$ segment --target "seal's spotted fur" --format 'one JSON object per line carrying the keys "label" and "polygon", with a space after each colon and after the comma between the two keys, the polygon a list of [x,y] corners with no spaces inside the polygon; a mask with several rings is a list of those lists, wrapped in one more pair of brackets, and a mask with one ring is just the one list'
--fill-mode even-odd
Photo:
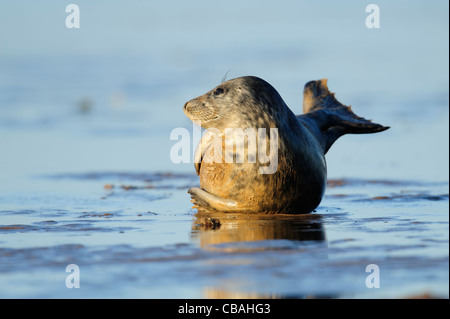
{"label": "seal's spotted fur", "polygon": [[[223,134],[226,128],[253,128],[278,129],[278,167],[274,174],[259,174],[259,167],[263,164],[246,162],[242,163],[206,163],[202,161],[196,164],[196,169],[200,179],[200,188],[190,188],[189,192],[196,207],[228,212],[257,213],[308,213],[318,206],[324,194],[326,183],[326,169],[325,154],[337,138],[348,133],[371,133],[383,131],[389,128],[371,122],[355,115],[350,108],[340,103],[328,90],[326,80],[312,81],[305,85],[303,106],[305,115],[295,116],[285,103],[277,91],[267,82],[257,77],[247,76],[226,81],[205,94],[186,103],[183,110],[192,121],[201,121],[201,126],[207,129],[214,128]],[[208,141],[202,141],[203,149],[195,157],[201,159],[204,153],[213,152]]]}

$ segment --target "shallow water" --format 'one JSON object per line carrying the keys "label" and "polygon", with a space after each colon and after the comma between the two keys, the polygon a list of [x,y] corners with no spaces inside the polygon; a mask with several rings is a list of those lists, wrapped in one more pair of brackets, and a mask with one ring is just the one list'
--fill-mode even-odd
{"label": "shallow water", "polygon": [[[297,1],[267,2],[229,2],[216,5],[214,20],[208,2],[120,3],[78,1],[82,16],[80,30],[66,30],[64,5],[58,6],[52,1],[42,1],[31,10],[24,10],[19,1],[0,4],[0,216],[0,298],[177,298],[266,297],[399,298],[421,296],[448,298],[449,268],[449,181],[448,27],[448,2],[380,2],[383,23],[378,31],[364,27],[365,7],[359,1],[314,3]],[[392,128],[380,134],[345,136],[336,143],[327,155],[329,181],[325,197],[315,212],[302,216],[239,215],[198,212],[192,209],[187,189],[199,183],[192,164],[174,164],[170,159],[170,132],[177,127],[193,128],[181,110],[184,103],[217,85],[228,70],[230,78],[250,74],[259,76],[272,83],[295,113],[301,113],[302,86],[309,80],[328,77],[330,88],[341,102],[351,105],[355,113]],[[78,264],[80,271],[80,289],[68,289],[65,284],[68,264]],[[379,265],[380,288],[366,288],[366,265]],[[237,14],[233,8],[242,6]]]}
{"label": "shallow water", "polygon": [[[324,202],[314,213],[307,215],[246,215],[197,212],[189,208],[186,185],[197,183],[195,176],[188,174],[91,173],[42,176],[36,181],[50,193],[48,202],[43,194],[26,200],[11,197],[2,204],[0,233],[0,277],[2,297],[71,297],[194,298],[238,297],[302,298],[307,297],[409,297],[426,294],[435,297],[448,297],[448,185],[444,183],[418,183],[398,181],[349,180],[331,180]],[[65,285],[66,267],[69,263],[80,266],[80,289],[67,289]],[[380,267],[380,289],[367,289],[365,282],[368,275],[365,270],[370,263]],[[60,184],[72,187],[63,195],[55,195]]]}

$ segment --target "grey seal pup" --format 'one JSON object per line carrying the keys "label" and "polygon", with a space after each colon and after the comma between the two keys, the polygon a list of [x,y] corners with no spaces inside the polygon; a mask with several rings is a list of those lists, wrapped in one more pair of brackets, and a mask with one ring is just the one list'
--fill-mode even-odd
{"label": "grey seal pup", "polygon": [[[340,103],[328,89],[326,79],[308,82],[304,87],[303,114],[296,116],[287,106],[277,91],[266,81],[254,76],[245,76],[226,81],[203,95],[189,101],[183,107],[185,114],[194,122],[200,121],[200,125],[208,131],[203,136],[195,155],[195,168],[200,180],[200,188],[194,187],[188,190],[195,208],[224,212],[257,213],[281,213],[294,214],[311,213],[320,203],[326,188],[327,174],[325,155],[335,141],[344,134],[374,133],[383,131],[389,128],[362,118],[353,113],[351,108]],[[264,146],[266,153],[272,147],[271,151],[276,151],[276,157],[271,157],[269,162],[255,161],[253,149],[254,143],[250,143],[250,133],[240,147],[226,147],[226,133],[236,129],[246,130],[250,128],[264,130],[266,134],[257,147]],[[272,164],[276,164],[275,170],[268,173],[260,171]],[[214,161],[205,161],[206,156],[216,156]],[[221,146],[217,147],[217,137],[223,138]],[[207,133],[214,130],[213,138]],[[258,139],[264,136],[257,134]]]}

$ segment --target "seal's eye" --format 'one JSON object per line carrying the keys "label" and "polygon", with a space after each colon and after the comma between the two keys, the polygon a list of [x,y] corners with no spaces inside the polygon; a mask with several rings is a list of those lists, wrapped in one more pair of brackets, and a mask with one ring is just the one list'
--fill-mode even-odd
{"label": "seal's eye", "polygon": [[214,95],[220,95],[224,93],[224,89],[220,87],[218,88],[214,91]]}

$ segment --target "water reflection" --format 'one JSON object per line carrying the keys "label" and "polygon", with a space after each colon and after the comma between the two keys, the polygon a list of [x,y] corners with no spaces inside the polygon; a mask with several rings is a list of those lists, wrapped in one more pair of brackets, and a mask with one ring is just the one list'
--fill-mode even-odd
{"label": "water reflection", "polygon": [[[302,294],[289,295],[281,294],[266,285],[272,280],[283,280],[282,269],[294,267],[298,269],[300,277],[303,268],[328,258],[322,216],[318,214],[293,215],[242,214],[201,211],[196,214],[192,227],[191,236],[202,249],[221,254],[227,254],[228,258],[217,260],[216,268],[223,263],[223,267],[235,267],[235,271],[229,270],[236,275],[221,279],[216,285],[203,287],[203,294],[205,298],[295,298],[328,297]],[[266,274],[261,277],[256,274],[261,271],[265,273],[264,269],[277,273],[274,278],[269,279]],[[282,250],[286,252],[283,262],[277,258]],[[262,282],[259,278],[266,278]],[[281,287],[286,285],[280,282]]]}
{"label": "water reflection", "polygon": [[199,240],[201,248],[211,248],[211,245],[217,246],[217,244],[260,241],[262,245],[254,245],[255,249],[273,249],[274,247],[270,240],[309,241],[325,241],[325,234],[320,215],[315,214],[293,215],[242,214],[227,213],[200,211],[195,215],[196,219],[193,224],[192,229],[192,237]]}

